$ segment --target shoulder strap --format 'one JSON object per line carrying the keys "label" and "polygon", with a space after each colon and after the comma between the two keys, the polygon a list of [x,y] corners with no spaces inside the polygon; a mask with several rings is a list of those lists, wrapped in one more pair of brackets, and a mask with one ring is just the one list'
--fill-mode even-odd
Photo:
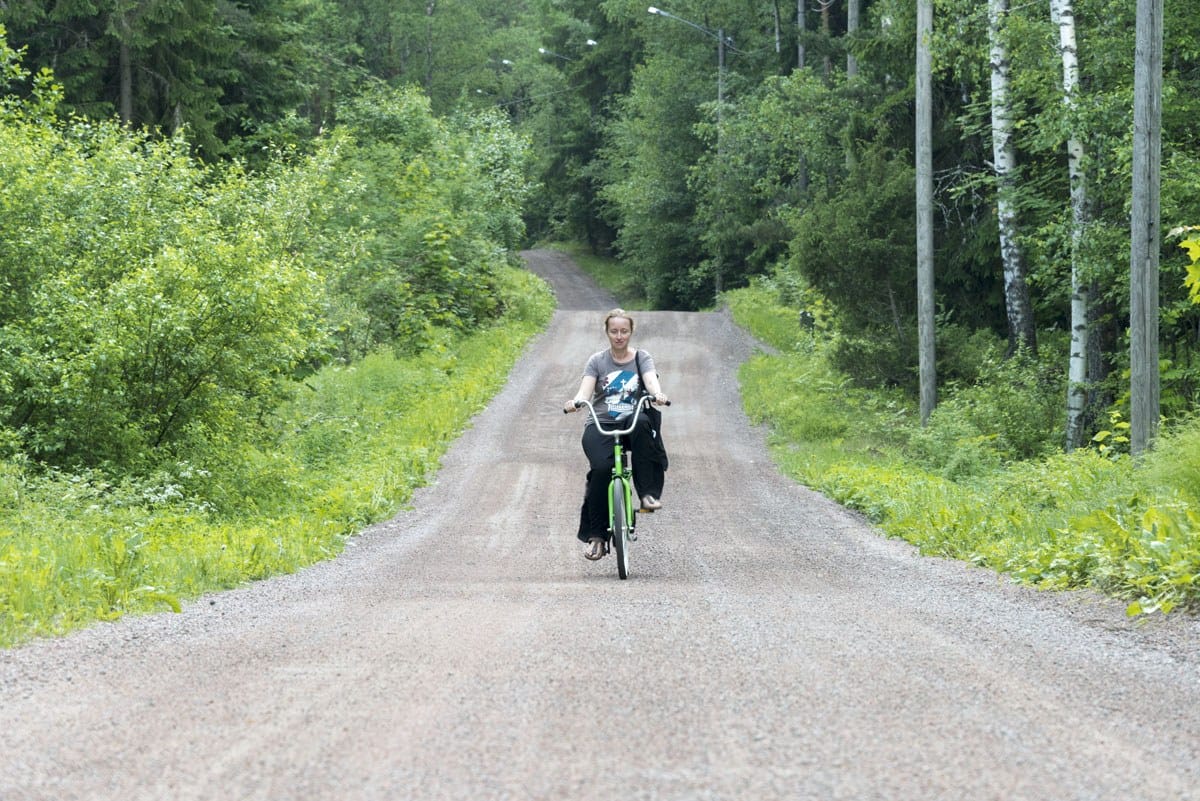
{"label": "shoulder strap", "polygon": [[639,382],[639,390],[641,394],[646,394],[646,390],[640,365],[640,349],[635,349],[635,361]]}

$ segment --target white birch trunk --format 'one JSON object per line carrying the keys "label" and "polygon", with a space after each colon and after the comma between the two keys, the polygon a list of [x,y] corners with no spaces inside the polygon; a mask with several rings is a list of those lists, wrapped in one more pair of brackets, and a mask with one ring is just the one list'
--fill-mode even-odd
{"label": "white birch trunk", "polygon": [[1012,115],[1009,100],[1009,64],[1003,29],[1008,12],[1008,0],[989,0],[988,7],[990,51],[993,160],[997,183],[997,209],[1001,255],[1009,330],[1010,351],[1021,345],[1036,349],[1036,339],[1023,257],[1018,240],[1017,217],[1014,200],[1014,174],[1017,164],[1013,133]]}
{"label": "white birch trunk", "polygon": [[797,57],[797,65],[798,69],[803,69],[806,65],[806,49],[804,38],[806,31],[805,0],[797,0],[797,24],[798,34]]}
{"label": "white birch trunk", "polygon": [[778,0],[775,0],[773,7],[774,28],[775,38],[775,52],[778,54],[782,52],[782,37],[781,14]]}
{"label": "white birch trunk", "polygon": [[[860,6],[861,0],[847,0],[847,34],[851,37],[859,28]],[[848,52],[847,57],[846,71],[848,77],[855,77],[858,73],[858,63],[856,57]]]}
{"label": "white birch trunk", "polygon": [[[1085,147],[1073,127],[1067,143],[1072,218],[1071,229],[1071,285],[1070,318],[1071,334],[1068,377],[1066,435],[1065,450],[1070,451],[1082,445],[1084,414],[1087,400],[1089,328],[1089,284],[1081,274],[1079,247],[1083,234],[1090,220],[1086,177],[1081,166]],[[1069,113],[1075,109],[1078,84],[1078,59],[1073,0],[1050,0],[1051,17],[1059,32],[1059,45],[1063,74],[1062,81],[1064,103]]]}
{"label": "white birch trunk", "polygon": [[[833,0],[826,2],[821,2],[820,6],[821,20],[821,31],[824,35],[827,42],[831,32],[830,15],[830,10]],[[822,62],[822,74],[824,78],[828,80],[832,73],[832,64],[831,57],[827,51],[823,57]]]}

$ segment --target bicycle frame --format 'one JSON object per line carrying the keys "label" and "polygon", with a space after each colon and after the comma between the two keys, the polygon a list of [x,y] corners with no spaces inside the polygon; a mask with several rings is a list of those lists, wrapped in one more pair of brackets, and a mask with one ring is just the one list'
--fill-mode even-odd
{"label": "bicycle frame", "polygon": [[612,523],[613,501],[612,485],[620,481],[624,486],[624,496],[627,509],[632,509],[634,490],[632,467],[630,453],[623,445],[622,438],[631,433],[636,427],[642,411],[648,403],[652,402],[652,396],[644,395],[639,398],[627,429],[607,429],[602,426],[591,402],[584,400],[576,403],[577,408],[586,407],[591,415],[598,432],[613,439],[614,464],[609,494],[609,525],[611,534]]}

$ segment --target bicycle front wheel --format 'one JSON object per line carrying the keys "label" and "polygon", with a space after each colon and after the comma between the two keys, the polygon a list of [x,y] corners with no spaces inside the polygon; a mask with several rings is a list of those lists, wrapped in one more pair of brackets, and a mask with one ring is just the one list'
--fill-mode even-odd
{"label": "bicycle front wheel", "polygon": [[626,494],[624,485],[622,481],[613,481],[610,487],[612,498],[612,537],[620,580],[627,579],[629,571],[629,564],[628,557],[631,520],[630,516],[631,512],[626,502]]}

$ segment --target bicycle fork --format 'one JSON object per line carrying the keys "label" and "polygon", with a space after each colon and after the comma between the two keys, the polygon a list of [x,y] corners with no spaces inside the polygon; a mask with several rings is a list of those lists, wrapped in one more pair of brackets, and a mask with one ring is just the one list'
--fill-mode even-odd
{"label": "bicycle fork", "polygon": [[[632,451],[622,449],[618,443],[614,448],[614,465],[612,485],[620,484],[621,494],[624,499],[624,506],[628,517],[629,539],[636,540],[636,524],[637,508],[634,504],[634,489],[632,469]],[[609,531],[610,535],[615,535],[613,528],[614,515],[613,502],[611,488],[608,497],[610,527]]]}

